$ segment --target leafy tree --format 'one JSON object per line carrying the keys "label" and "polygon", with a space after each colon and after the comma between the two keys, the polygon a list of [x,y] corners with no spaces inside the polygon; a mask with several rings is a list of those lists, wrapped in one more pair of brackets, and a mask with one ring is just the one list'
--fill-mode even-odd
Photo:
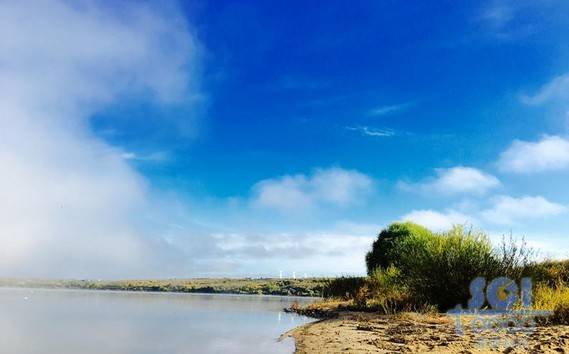
{"label": "leafy tree", "polygon": [[386,269],[390,266],[393,265],[397,266],[399,256],[396,252],[397,248],[397,243],[411,236],[427,237],[432,235],[431,231],[419,225],[409,222],[397,222],[390,225],[379,233],[378,238],[374,241],[371,251],[366,254],[366,262],[368,275],[370,275],[378,268]]}

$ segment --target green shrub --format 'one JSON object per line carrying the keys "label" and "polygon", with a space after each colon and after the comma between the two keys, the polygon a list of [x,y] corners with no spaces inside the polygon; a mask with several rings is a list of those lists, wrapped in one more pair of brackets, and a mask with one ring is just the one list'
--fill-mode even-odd
{"label": "green shrub", "polygon": [[338,277],[330,280],[328,284],[324,287],[323,292],[323,296],[329,298],[351,299],[355,298],[356,295],[365,284],[367,279],[363,277]]}
{"label": "green shrub", "polygon": [[423,310],[415,305],[415,301],[401,278],[401,272],[396,268],[391,266],[385,269],[381,268],[377,268],[371,275],[367,277],[365,283],[359,288],[354,297],[351,305],[347,305],[347,309],[352,310],[372,312],[377,312],[383,314],[392,314],[403,311]]}
{"label": "green shrub", "polygon": [[400,270],[394,266],[389,266],[387,269],[378,268],[368,277],[367,281],[367,285],[373,295],[382,295],[389,294],[392,292],[401,290],[404,285]]}
{"label": "green shrub", "polygon": [[368,290],[368,296],[370,299],[366,305],[369,308],[384,314],[393,314],[402,311],[412,311],[414,301],[401,276],[401,271],[392,265],[387,268],[377,268],[368,278],[366,286]]}
{"label": "green shrub", "polygon": [[465,228],[461,226],[457,226],[447,232],[439,234],[424,233],[412,235],[398,242],[392,252],[400,257],[394,262],[401,270],[406,283],[414,294],[423,298],[425,302],[438,306],[440,310],[446,310],[460,304],[465,305],[470,296],[469,287],[470,282],[477,277],[481,276],[491,279],[501,274],[500,263],[490,242],[484,233]]}
{"label": "green shrub", "polygon": [[372,250],[366,254],[366,262],[368,275],[371,275],[377,268],[381,268],[385,269],[396,263],[400,256],[396,251],[395,253],[396,246],[399,242],[411,236],[427,237],[433,234],[427,229],[419,225],[409,222],[403,223],[394,223],[390,225],[385,229],[381,231],[377,238],[372,245]]}
{"label": "green shrub", "polygon": [[527,276],[531,276],[535,283],[543,283],[550,287],[557,287],[569,284],[569,260],[557,261],[548,260],[546,261],[532,264],[528,266],[525,272]]}

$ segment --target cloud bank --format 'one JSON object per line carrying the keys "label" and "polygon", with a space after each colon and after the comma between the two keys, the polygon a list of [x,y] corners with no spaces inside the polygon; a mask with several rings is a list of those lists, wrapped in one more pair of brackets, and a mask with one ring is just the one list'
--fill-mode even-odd
{"label": "cloud bank", "polygon": [[544,136],[541,140],[534,142],[530,142],[518,140],[514,141],[509,148],[501,154],[498,163],[501,170],[516,173],[533,173],[569,169],[569,141],[559,136]]}
{"label": "cloud bank", "polygon": [[144,214],[148,204],[146,181],[125,162],[121,152],[90,133],[88,119],[94,112],[121,99],[136,95],[145,95],[163,103],[177,102],[192,94],[198,82],[192,73],[197,63],[197,42],[174,7],[132,2],[111,3],[52,1],[0,1],[0,165],[2,169],[0,176],[0,276],[63,276],[78,277],[96,274],[100,276],[127,275],[152,265],[153,240],[141,234],[138,215]]}

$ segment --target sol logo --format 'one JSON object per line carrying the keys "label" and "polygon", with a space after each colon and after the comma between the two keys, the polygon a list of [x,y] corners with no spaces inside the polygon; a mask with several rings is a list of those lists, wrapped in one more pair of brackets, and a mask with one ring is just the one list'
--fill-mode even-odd
{"label": "sol logo", "polygon": [[486,288],[486,279],[483,277],[478,277],[471,282],[470,289],[471,298],[468,302],[468,309],[473,311],[480,310],[487,301],[492,309],[497,312],[508,311],[512,309],[518,302],[521,298],[521,307],[526,308],[531,308],[532,292],[532,283],[531,278],[522,278],[521,283],[521,291],[516,282],[506,277],[500,277],[493,279]]}
{"label": "sol logo", "polygon": [[[511,333],[533,331],[535,327],[534,317],[550,315],[551,311],[539,311],[531,310],[532,300],[532,278],[522,278],[519,285],[515,281],[507,277],[498,277],[488,283],[484,277],[478,277],[471,282],[469,289],[471,297],[468,301],[468,309],[463,309],[460,303],[453,309],[446,312],[450,315],[454,316],[457,335],[463,335],[462,315],[472,315],[468,324],[472,331],[480,333],[486,330],[492,332],[500,328],[504,329]],[[483,308],[487,302],[490,308]]]}

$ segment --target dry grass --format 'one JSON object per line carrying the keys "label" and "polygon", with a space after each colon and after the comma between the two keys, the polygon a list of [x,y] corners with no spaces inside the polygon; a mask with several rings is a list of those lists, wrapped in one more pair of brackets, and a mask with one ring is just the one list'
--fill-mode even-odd
{"label": "dry grass", "polygon": [[544,310],[553,311],[552,315],[545,319],[541,319],[541,322],[552,324],[560,324],[569,325],[569,287],[564,285],[559,284],[553,287],[552,287],[542,283],[537,285],[534,291],[534,308],[538,310]]}

